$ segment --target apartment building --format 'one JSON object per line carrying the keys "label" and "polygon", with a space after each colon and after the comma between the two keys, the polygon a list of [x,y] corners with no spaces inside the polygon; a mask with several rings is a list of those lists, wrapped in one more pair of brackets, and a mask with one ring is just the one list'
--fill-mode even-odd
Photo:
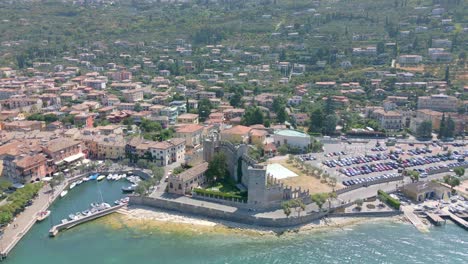
{"label": "apartment building", "polygon": [[457,106],[458,100],[456,97],[450,96],[443,94],[436,94],[438,95],[424,96],[420,96],[418,99],[418,109],[428,109],[436,111],[447,112],[454,112],[457,110]]}

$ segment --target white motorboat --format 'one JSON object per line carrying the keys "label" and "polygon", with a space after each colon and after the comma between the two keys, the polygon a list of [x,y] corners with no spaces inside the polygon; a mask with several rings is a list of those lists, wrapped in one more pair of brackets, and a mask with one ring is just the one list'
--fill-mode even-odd
{"label": "white motorboat", "polygon": [[71,214],[68,216],[70,220],[75,220],[79,218],[73,214]]}
{"label": "white motorboat", "polygon": [[47,218],[51,213],[51,211],[49,210],[45,211],[42,211],[37,214],[37,221],[40,222]]}
{"label": "white motorboat", "polygon": [[70,185],[69,189],[70,187],[70,190],[74,188],[74,186],[75,188],[77,184],[74,182]]}
{"label": "white motorboat", "polygon": [[106,177],[103,175],[101,175],[97,177],[97,181],[101,181]]}
{"label": "white motorboat", "polygon": [[79,185],[83,183],[83,180],[80,180],[76,182],[76,185]]}
{"label": "white motorboat", "polygon": [[65,190],[60,193],[60,197],[62,198],[67,195],[68,192],[69,191]]}

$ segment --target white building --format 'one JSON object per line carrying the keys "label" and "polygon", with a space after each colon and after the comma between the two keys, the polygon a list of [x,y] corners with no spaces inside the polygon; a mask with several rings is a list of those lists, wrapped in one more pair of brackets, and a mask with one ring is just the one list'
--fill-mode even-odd
{"label": "white building", "polygon": [[172,139],[165,141],[152,144],[149,148],[150,153],[153,158],[155,163],[159,166],[165,166],[171,164],[175,162],[181,162],[185,160],[185,139],[181,138],[172,138]]}
{"label": "white building", "polygon": [[289,147],[298,148],[302,150],[307,150],[311,142],[311,140],[310,136],[302,132],[294,130],[284,129],[286,130],[280,130],[275,132],[273,138],[274,136],[274,141],[277,146],[287,145]]}

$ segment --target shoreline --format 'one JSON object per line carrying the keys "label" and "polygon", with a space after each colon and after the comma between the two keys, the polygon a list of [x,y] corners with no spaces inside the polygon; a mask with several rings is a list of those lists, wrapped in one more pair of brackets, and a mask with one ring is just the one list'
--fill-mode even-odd
{"label": "shoreline", "polygon": [[341,230],[346,230],[359,225],[380,222],[407,223],[402,216],[386,217],[329,217],[321,219],[305,225],[292,228],[268,228],[243,224],[227,221],[189,215],[171,211],[141,206],[132,206],[126,209],[118,211],[118,214],[113,214],[102,219],[103,223],[114,229],[129,228],[134,228],[144,230],[151,230],[153,229],[168,233],[195,234],[226,234],[254,236],[268,236],[277,237],[292,234],[303,234],[319,232],[331,232]]}

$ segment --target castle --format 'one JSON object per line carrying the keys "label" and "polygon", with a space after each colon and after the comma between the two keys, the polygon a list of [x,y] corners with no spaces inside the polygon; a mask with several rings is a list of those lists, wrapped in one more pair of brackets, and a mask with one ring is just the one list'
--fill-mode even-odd
{"label": "castle", "polygon": [[230,176],[237,182],[247,189],[248,193],[247,202],[250,208],[266,209],[280,207],[282,202],[291,199],[301,199],[306,203],[310,203],[310,195],[308,190],[304,191],[299,188],[295,189],[285,185],[266,173],[267,166],[258,163],[255,159],[251,158],[248,154],[249,145],[243,144],[235,145],[227,141],[220,141],[215,134],[204,140],[204,151],[203,156],[205,161],[209,162],[215,153],[224,153],[226,157],[226,162]]}

